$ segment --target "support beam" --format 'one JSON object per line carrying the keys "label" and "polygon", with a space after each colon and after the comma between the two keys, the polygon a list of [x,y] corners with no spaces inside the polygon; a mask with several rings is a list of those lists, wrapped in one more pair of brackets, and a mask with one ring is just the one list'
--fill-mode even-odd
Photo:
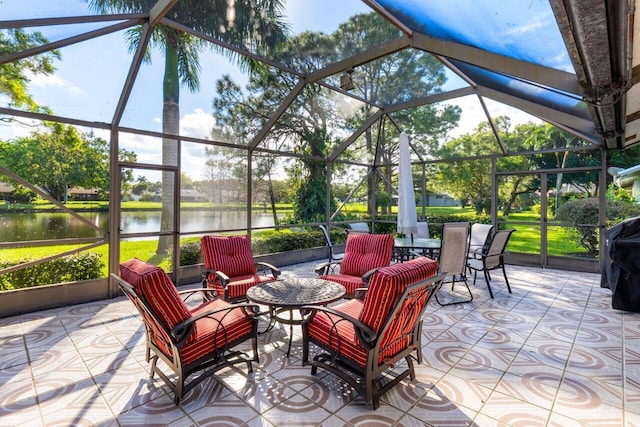
{"label": "support beam", "polygon": [[0,21],[0,29],[21,28],[30,28],[46,26],[65,25],[85,23],[105,22],[119,20],[144,20],[148,17],[148,13],[128,13],[126,14],[96,15],[81,16],[63,17],[15,20]]}
{"label": "support beam", "polygon": [[549,87],[554,88],[570,93],[581,95],[583,91],[575,75],[567,72],[520,60],[491,52],[474,47],[440,39],[414,32],[412,40],[412,46],[425,51],[448,58],[459,60],[479,67],[515,77]]}
{"label": "support beam", "polygon": [[384,113],[380,110],[375,113],[357,130],[346,140],[330,155],[328,159],[330,163],[334,162],[339,155],[347,148],[363,133],[369,128],[378,120],[381,118]]}
{"label": "support beam", "polygon": [[37,55],[74,44],[115,32],[141,24],[144,20],[138,19],[134,20],[130,20],[78,35],[32,48],[17,52],[0,57],[0,65]]}
{"label": "support beam", "polygon": [[332,64],[322,69],[315,71],[308,75],[307,80],[310,83],[323,79],[327,77],[341,72],[373,61],[380,58],[405,49],[411,46],[410,39],[406,36],[389,41],[382,45],[373,48],[338,62]]}
{"label": "support beam", "polygon": [[384,107],[384,112],[387,114],[407,109],[419,107],[424,105],[431,104],[461,97],[472,95],[477,91],[472,87],[466,87],[458,89],[445,92],[437,93],[418,98],[405,102],[389,105]]}
{"label": "support beam", "polygon": [[155,27],[164,17],[178,2],[178,0],[158,0],[158,2],[154,5],[150,11],[149,16],[149,24],[151,28]]}
{"label": "support beam", "polygon": [[284,113],[290,105],[300,93],[306,84],[305,79],[300,79],[296,85],[287,96],[280,104],[278,108],[260,131],[254,138],[249,145],[249,151],[253,151]]}
{"label": "support beam", "polygon": [[600,143],[599,138],[595,137],[595,128],[593,122],[580,117],[574,116],[568,113],[560,111],[529,101],[492,89],[481,86],[477,89],[479,95],[483,96],[514,107],[540,118],[541,119],[550,123],[560,123],[573,133],[580,137],[596,144]]}
{"label": "support beam", "polygon": [[119,124],[125,109],[141,64],[143,60],[151,35],[153,29],[146,23],[142,29],[142,33],[126,79],[112,120],[112,125],[116,128]]}
{"label": "support beam", "polygon": [[508,154],[501,139],[500,135],[492,117],[491,116],[482,97],[478,95],[478,99],[484,112],[491,127],[500,149],[503,155]]}

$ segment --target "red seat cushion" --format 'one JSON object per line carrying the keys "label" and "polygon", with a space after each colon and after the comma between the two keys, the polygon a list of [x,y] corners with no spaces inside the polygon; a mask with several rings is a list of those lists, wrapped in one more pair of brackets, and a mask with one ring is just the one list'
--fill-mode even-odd
{"label": "red seat cushion", "polygon": [[364,284],[361,276],[354,276],[342,274],[335,274],[333,275],[325,275],[320,277],[320,279],[332,281],[340,284],[344,286],[347,294],[353,294],[357,288],[363,288]]}
{"label": "red seat cushion", "polygon": [[201,245],[203,256],[204,269],[221,271],[231,278],[237,276],[252,275],[257,272],[251,249],[251,244],[249,236],[203,236],[201,239]]}
{"label": "red seat cushion", "polygon": [[[421,257],[406,263],[397,264],[379,269],[371,278],[366,296],[364,301],[354,300],[332,307],[332,309],[359,319],[377,332],[380,332],[404,290],[410,285],[436,275],[438,262],[425,257]],[[308,332],[311,339],[340,353],[341,357],[350,359],[364,368],[367,362],[367,352],[357,339],[354,326],[351,322],[340,321],[338,316],[318,312],[308,324]],[[411,328],[415,323],[425,301],[408,298],[406,307],[401,308],[384,335],[380,337],[380,352],[377,363],[382,363],[386,359],[392,357],[409,345]],[[421,298],[427,298],[425,293]]]}
{"label": "red seat cushion", "polygon": [[373,269],[390,265],[393,252],[394,241],[393,236],[386,234],[369,234],[353,233],[347,235],[345,250],[345,254],[340,269],[340,274],[355,276],[361,276]]}
{"label": "red seat cushion", "polygon": [[[350,322],[346,321],[340,321],[340,317],[322,312],[317,312],[308,325],[308,332],[310,337],[318,342],[335,351],[339,350],[340,355],[349,359],[361,366],[366,366],[367,354],[365,348],[361,345],[356,337],[354,325]],[[363,301],[354,299],[332,307],[333,310],[358,318],[363,307]]]}
{"label": "red seat cushion", "polygon": [[[184,364],[188,364],[212,352],[217,349],[223,349],[236,340],[252,333],[252,320],[239,308],[218,313],[210,317],[206,317],[199,319],[195,322],[195,328],[192,332],[186,344],[181,347],[180,352],[182,356]],[[210,309],[212,310],[231,306],[228,302],[218,299],[204,303],[193,310],[190,314],[195,315],[201,312]]]}

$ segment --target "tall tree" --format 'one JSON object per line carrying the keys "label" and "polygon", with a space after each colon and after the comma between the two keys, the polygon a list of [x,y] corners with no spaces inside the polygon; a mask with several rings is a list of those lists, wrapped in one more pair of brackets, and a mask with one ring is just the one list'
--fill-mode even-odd
{"label": "tall tree", "polygon": [[[197,0],[182,0],[165,16],[203,33],[245,48],[257,51],[267,50],[281,43],[285,37],[285,28],[280,19],[282,7],[282,0],[238,0],[231,2],[224,0],[201,1]],[[152,43],[164,49],[165,65],[163,80],[163,107],[162,122],[163,134],[178,135],[180,118],[179,105],[180,84],[184,84],[190,91],[197,91],[199,86],[199,54],[205,43],[193,36],[159,24],[152,33]],[[92,8],[102,13],[123,12],[148,12],[156,4],[158,0],[88,0]],[[173,222],[173,200],[174,196],[173,174],[165,172],[163,176],[163,188],[161,230],[171,230]],[[178,141],[166,136],[163,140],[163,164],[178,165],[177,150]],[[171,236],[160,236],[157,253],[166,253],[172,242]],[[140,30],[136,29],[129,32],[130,47],[134,49],[138,45]],[[231,51],[211,46],[237,60],[241,59]]]}
{"label": "tall tree", "polygon": [[[103,195],[108,191],[109,177],[109,142],[90,133],[86,134],[78,131],[75,127],[57,123],[47,123],[44,130],[37,131],[28,136],[0,143],[0,163],[28,181],[40,187],[57,200],[66,202],[67,190],[72,187],[97,188]],[[120,157],[131,159],[135,155],[121,150]],[[132,178],[125,173],[125,177]]]}
{"label": "tall tree", "polygon": [[[438,165],[437,186],[464,203],[471,202],[475,208],[477,214],[490,213],[491,201],[491,161],[487,159],[468,160],[442,163]],[[443,158],[471,157],[487,155],[498,151],[497,141],[491,128],[486,121],[478,125],[475,132],[458,137],[445,143],[439,151],[439,155]],[[503,116],[495,120],[499,132],[503,134],[507,131],[510,125],[509,120]]]}
{"label": "tall tree", "polygon": [[[352,75],[355,85],[355,93],[377,104],[390,105],[439,92],[446,79],[444,66],[430,54],[412,49],[408,49],[357,67]],[[430,151],[437,143],[459,120],[460,112],[458,107],[443,105],[425,105],[408,110],[404,110],[393,115],[394,122],[411,136],[414,147],[424,153]],[[383,44],[402,35],[398,29],[376,13],[357,14],[341,25],[333,35],[340,57],[348,57]],[[391,164],[397,162],[398,144],[398,134],[395,130],[379,136],[376,128],[372,127],[365,132],[367,150],[372,153],[376,150],[378,164]],[[369,174],[368,190],[369,213],[373,215],[375,195],[378,187],[376,174]],[[367,105],[363,109],[360,118],[352,123],[352,130],[373,113],[374,107]],[[386,167],[383,172],[387,178],[386,182],[392,182],[392,167]],[[387,188],[387,193],[391,193],[391,189]]]}
{"label": "tall tree", "polygon": [[[328,154],[329,148],[337,142],[331,139],[330,128],[345,128],[345,121],[337,113],[337,101],[326,88],[316,84],[310,84],[305,87],[273,127],[259,147],[274,150],[284,150],[316,157],[304,157],[288,167],[289,173],[297,177],[294,200],[294,218],[302,222],[312,222],[324,219],[326,195],[326,170],[324,161],[320,160]],[[263,65],[255,69],[243,91],[228,75],[217,82],[217,94],[213,102],[214,112],[220,128],[225,130],[233,140],[248,143],[266,122],[271,114],[297,83],[298,77]],[[309,73],[332,61],[335,54],[333,40],[322,34],[307,32],[293,38],[276,54],[280,62],[304,73]],[[254,159],[257,165],[253,168],[269,181],[276,160],[273,155],[257,153]]]}
{"label": "tall tree", "polygon": [[[262,143],[262,148],[282,149],[311,156],[289,163],[288,171],[295,184],[294,215],[296,220],[304,222],[323,220],[325,216],[327,168],[324,158],[355,129],[362,125],[373,112],[365,103],[360,104],[317,84],[308,84],[279,119]],[[297,83],[298,77],[268,67],[264,67],[252,75],[249,82],[243,90],[228,76],[218,82],[214,110],[219,126],[234,134],[234,140],[247,141],[257,133],[275,109]],[[397,29],[374,13],[353,16],[331,35],[308,32],[296,36],[276,55],[279,61],[302,73],[308,74],[336,61],[377,46],[400,35]],[[353,74],[357,94],[382,104],[391,104],[409,99],[416,93],[436,92],[445,79],[443,65],[424,53],[407,51],[358,67]],[[446,126],[427,127],[443,118],[440,110],[430,107],[420,107],[408,113],[398,115],[400,121],[410,130],[431,131],[437,137]],[[365,136],[368,149],[349,149],[342,155],[346,158],[365,159],[377,140],[377,130],[368,130]],[[394,152],[393,145],[384,147],[383,161],[387,162]],[[327,78],[336,84],[338,75]],[[377,185],[373,181],[370,185],[374,192]],[[349,104],[353,107],[347,112],[344,107]],[[331,211],[336,207],[331,197]],[[447,115],[446,119],[458,120]]]}
{"label": "tall tree", "polygon": [[[17,61],[0,64],[0,94],[8,97],[10,107],[25,108],[30,111],[49,111],[46,107],[39,106],[28,92],[29,74],[41,74],[48,75],[54,73],[53,61],[60,57],[57,51],[53,51],[33,56]],[[11,29],[9,30],[0,30],[0,57],[16,52],[23,51],[49,42],[40,32],[29,33],[21,29]],[[0,121],[10,121],[9,117],[1,116]]]}

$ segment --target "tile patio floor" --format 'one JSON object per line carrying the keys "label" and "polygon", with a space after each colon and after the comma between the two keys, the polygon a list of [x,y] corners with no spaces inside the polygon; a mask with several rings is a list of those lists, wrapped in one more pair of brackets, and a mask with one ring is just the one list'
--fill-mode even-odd
{"label": "tile patio floor", "polygon": [[[319,425],[328,426],[422,426],[426,425],[531,426],[640,426],[640,315],[610,309],[610,291],[599,287],[599,275],[508,266],[513,293],[509,296],[498,273],[494,275],[495,300],[491,300],[482,281],[472,288],[476,299],[470,304],[440,308],[433,300],[424,316],[424,363],[417,367],[417,380],[412,383],[402,383],[387,394],[377,412],[364,405],[363,400],[330,375],[311,376],[309,368],[301,368],[300,330],[296,326],[291,358],[285,358],[288,326],[260,337],[261,361],[250,376],[243,370],[228,369],[218,377],[221,383],[208,379],[187,395],[177,407],[160,379],[150,380],[144,356],[144,339],[141,323],[130,301],[120,298],[0,319],[0,425],[19,426],[60,425],[283,426]],[[286,273],[313,277],[313,263],[284,268]]]}

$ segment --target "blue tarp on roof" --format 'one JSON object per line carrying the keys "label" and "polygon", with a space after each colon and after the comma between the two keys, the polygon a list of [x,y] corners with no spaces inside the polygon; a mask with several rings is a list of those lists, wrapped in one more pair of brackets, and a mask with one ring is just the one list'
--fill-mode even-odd
{"label": "blue tarp on roof", "polygon": [[548,0],[511,0],[507,2],[492,0],[381,0],[376,1],[412,30],[424,34],[441,39],[460,43],[517,59],[573,73],[574,70]]}

